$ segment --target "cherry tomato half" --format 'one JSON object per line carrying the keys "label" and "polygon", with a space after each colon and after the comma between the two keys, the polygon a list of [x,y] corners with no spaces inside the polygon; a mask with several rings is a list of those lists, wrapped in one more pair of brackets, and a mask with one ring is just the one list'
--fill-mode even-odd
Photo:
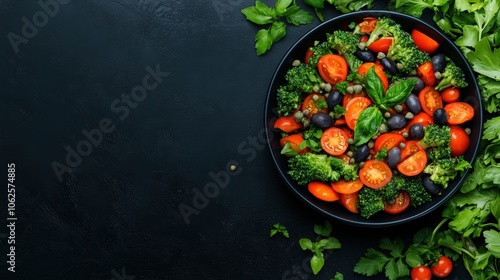
{"label": "cherry tomato half", "polygon": [[360,179],[366,186],[374,189],[378,189],[388,184],[392,178],[392,172],[390,168],[387,164],[382,161],[373,160],[366,161],[364,166],[360,169],[359,174]]}
{"label": "cherry tomato half", "polygon": [[451,155],[454,156],[460,156],[464,154],[467,150],[469,147],[470,143],[470,139],[469,137],[463,128],[459,126],[453,125],[454,126],[450,126],[450,131],[451,139],[450,143],[451,151]]}
{"label": "cherry tomato half", "polygon": [[358,24],[359,30],[362,33],[370,33],[373,31],[378,20],[374,17],[365,17],[362,22]]}
{"label": "cherry tomato half", "polygon": [[332,182],[330,183],[331,187],[338,193],[343,194],[350,194],[358,192],[363,186],[363,184],[360,179],[357,179],[353,181],[338,180],[340,181]]}
{"label": "cherry tomato half", "polygon": [[377,53],[381,52],[387,54],[388,51],[393,42],[393,38],[391,37],[384,37],[375,41],[368,46],[368,49],[372,51],[373,52]]}
{"label": "cherry tomato half", "polygon": [[457,101],[460,97],[460,91],[458,88],[454,87],[449,87],[441,91],[441,97],[444,102],[449,103]]}
{"label": "cherry tomato half", "polygon": [[339,200],[339,196],[331,187],[331,186],[323,182],[317,181],[313,181],[308,184],[308,191],[315,196],[315,197],[324,201],[331,202],[338,200]]}
{"label": "cherry tomato half", "polygon": [[468,103],[462,102],[454,102],[446,105],[444,108],[448,116],[448,124],[452,125],[456,125],[464,123],[470,120],[474,117],[474,108],[470,105]]}
{"label": "cherry tomato half", "polygon": [[[313,117],[311,116],[319,112],[328,113],[328,108],[326,108],[318,109],[317,105],[319,100],[323,100],[326,104],[326,99],[322,94],[312,93],[308,95],[307,95],[302,104],[301,109],[303,111],[307,110],[310,112],[305,116],[308,118]],[[314,97],[316,94],[317,98],[317,101],[314,101]]]}
{"label": "cherry tomato half", "polygon": [[365,75],[371,67],[375,66],[374,70],[375,72],[382,82],[385,91],[386,90],[387,90],[389,85],[389,81],[384,71],[384,69],[382,65],[373,63],[374,62],[364,62],[358,69],[358,74]]}
{"label": "cherry tomato half", "polygon": [[453,266],[451,259],[443,255],[439,259],[436,265],[435,265],[430,268],[432,272],[433,275],[437,277],[442,278],[446,277],[452,272]]}
{"label": "cherry tomato half", "polygon": [[432,116],[435,110],[439,108],[443,108],[443,105],[440,93],[431,86],[427,86],[419,92],[419,96],[418,97],[422,107],[423,111]]}
{"label": "cherry tomato half", "polygon": [[309,62],[310,57],[313,55],[313,51],[310,49],[306,51],[304,61],[305,64],[308,64]]}
{"label": "cherry tomato half", "polygon": [[318,70],[321,77],[328,83],[334,85],[346,79],[348,72],[348,66],[347,62],[344,57],[336,54],[328,54],[321,57],[318,62]]}
{"label": "cherry tomato half", "polygon": [[354,192],[356,193],[348,194],[339,194],[341,204],[348,210],[353,213],[359,213],[359,211],[357,207],[359,199],[358,194],[358,192]]}
{"label": "cherry tomato half", "polygon": [[298,152],[299,154],[303,154],[307,152],[309,149],[310,148],[300,149],[299,147],[300,145],[304,140],[302,136],[303,135],[296,133],[298,134],[292,134],[287,136],[280,139],[280,145],[282,148],[287,144],[285,143],[290,143],[290,147],[294,150]]}
{"label": "cherry tomato half", "polygon": [[426,52],[430,54],[434,53],[439,47],[439,43],[427,35],[422,32],[418,30],[414,29],[413,31],[412,29],[411,35],[413,39],[416,46],[422,51]]}
{"label": "cherry tomato half", "polygon": [[369,98],[363,97],[355,97],[345,106],[346,110],[345,117],[346,123],[349,128],[354,130],[355,125],[359,117],[363,110],[370,106],[372,103]]}
{"label": "cherry tomato half", "polygon": [[274,128],[279,129],[282,131],[286,133],[290,133],[300,129],[303,127],[302,124],[296,121],[293,115],[289,115],[291,116],[283,116],[277,119],[274,124]]}
{"label": "cherry tomato half", "polygon": [[421,124],[425,127],[426,127],[430,124],[434,124],[433,118],[429,114],[424,112],[419,112],[421,113],[416,114],[413,119],[409,121],[407,126],[408,128],[408,129],[414,124]]}
{"label": "cherry tomato half", "polygon": [[391,203],[384,201],[384,212],[391,214],[397,214],[402,212],[408,208],[410,204],[410,196],[408,192],[404,191],[398,191],[398,196],[394,199],[393,203]]}
{"label": "cherry tomato half", "polygon": [[419,174],[423,171],[427,164],[427,155],[426,151],[422,150],[419,151],[411,155],[405,159],[400,163],[397,166],[398,171],[407,176],[415,176]]}
{"label": "cherry tomato half", "polygon": [[324,151],[329,154],[334,156],[341,155],[346,151],[349,145],[347,142],[349,136],[342,129],[335,127],[330,127],[324,131],[320,139],[320,143]]}
{"label": "cherry tomato half", "polygon": [[387,152],[388,151],[392,148],[398,146],[402,143],[406,143],[406,139],[401,135],[397,133],[385,133],[381,135],[376,139],[374,147],[377,152],[381,150],[385,147]]}
{"label": "cherry tomato half", "polygon": [[432,63],[430,62],[425,62],[424,64],[420,65],[417,69],[417,74],[423,81],[425,85],[430,86],[434,86],[437,82],[437,78],[436,80],[434,69],[433,71]]}
{"label": "cherry tomato half", "polygon": [[411,280],[431,280],[432,276],[432,273],[430,268],[426,266],[422,265],[420,266],[419,266],[412,268],[411,273]]}
{"label": "cherry tomato half", "polygon": [[352,94],[346,93],[343,98],[342,102],[342,106],[345,108],[350,100],[351,100],[356,97],[368,97],[367,93],[364,91],[359,92],[361,93],[354,93]]}
{"label": "cherry tomato half", "polygon": [[411,156],[415,154],[420,151],[424,151],[423,147],[416,141],[414,140],[410,140],[412,141],[407,141],[404,149],[402,149],[401,154],[401,161],[402,161]]}

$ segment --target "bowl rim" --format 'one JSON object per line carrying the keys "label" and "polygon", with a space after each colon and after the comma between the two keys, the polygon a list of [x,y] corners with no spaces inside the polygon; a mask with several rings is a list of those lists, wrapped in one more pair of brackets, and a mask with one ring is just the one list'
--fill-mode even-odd
{"label": "bowl rim", "polygon": [[[268,87],[264,110],[264,124],[267,146],[270,152],[275,166],[280,176],[284,181],[288,188],[304,203],[317,212],[324,216],[338,220],[347,224],[362,227],[389,227],[403,224],[420,218],[432,212],[440,207],[454,195],[459,189],[469,174],[471,169],[466,170],[453,188],[453,189],[446,193],[441,195],[439,201],[417,213],[408,217],[378,222],[370,219],[360,220],[353,220],[335,214],[317,205],[322,201],[312,201],[299,192],[296,188],[298,186],[296,182],[292,180],[280,166],[278,159],[274,153],[272,144],[274,136],[273,134],[276,130],[270,121],[270,112],[271,114],[270,102],[271,98],[276,97],[272,87],[278,80],[283,78],[278,76],[280,69],[288,63],[287,59],[311,37],[317,32],[323,28],[338,22],[342,23],[350,19],[369,16],[380,17],[382,16],[404,18],[411,21],[415,21],[425,29],[428,29],[437,34],[453,48],[452,52],[456,52],[464,64],[466,75],[470,75],[474,84],[470,85],[477,92],[478,96],[476,101],[479,108],[475,110],[479,117],[478,137],[477,142],[475,146],[470,146],[469,149],[473,149],[472,155],[469,162],[473,167],[480,146],[483,130],[483,106],[480,94],[480,90],[474,73],[469,63],[459,48],[443,32],[421,19],[405,14],[399,12],[382,10],[363,10],[339,15],[323,22],[315,26],[305,33],[295,42],[290,47],[282,57],[274,71],[273,75]],[[278,118],[274,112],[275,115],[273,119]]]}

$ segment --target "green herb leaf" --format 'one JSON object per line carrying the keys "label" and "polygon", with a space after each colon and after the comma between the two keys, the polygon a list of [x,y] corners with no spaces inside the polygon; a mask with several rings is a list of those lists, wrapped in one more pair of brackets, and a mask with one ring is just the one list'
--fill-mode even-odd
{"label": "green herb leaf", "polygon": [[354,130],[354,137],[355,145],[358,146],[367,143],[378,131],[383,120],[383,115],[379,109],[373,106],[365,109],[360,115],[356,123]]}
{"label": "green herb leaf", "polygon": [[347,13],[355,11],[358,11],[364,8],[368,9],[372,8],[374,4],[374,0],[340,0],[336,1],[332,0],[327,0],[330,4],[334,4],[334,7],[338,10],[343,13]]}
{"label": "green herb leaf", "polygon": [[376,73],[375,74],[374,66],[372,66],[367,72],[365,76],[366,90],[367,93],[371,100],[372,100],[376,103],[374,104],[380,105],[384,103],[383,101],[384,95],[384,88],[382,82]]}
{"label": "green herb leaf", "polygon": [[[265,13],[263,13],[256,8],[256,6],[250,6],[241,10],[241,12],[245,15],[246,19],[254,23],[261,25],[269,24],[273,22],[273,18],[272,16]],[[256,1],[256,5],[257,5],[258,1]]]}
{"label": "green herb leaf", "polygon": [[299,245],[301,246],[302,250],[311,250],[313,248],[313,244],[311,240],[308,238],[301,238],[299,241]]}
{"label": "green herb leaf", "polygon": [[472,65],[474,71],[496,80],[500,80],[500,64],[498,63],[498,59],[500,56],[500,47],[494,50],[490,47],[490,43],[488,39],[484,38],[477,43],[474,47],[476,51],[472,51],[466,54],[467,59]]}
{"label": "green herb leaf", "polygon": [[318,255],[313,255],[313,256],[310,261],[311,268],[313,272],[314,275],[317,275],[322,268],[323,268],[325,260],[324,261],[324,257],[316,256]]}
{"label": "green herb leaf", "polygon": [[315,224],[314,227],[314,232],[320,236],[327,237],[331,234],[332,230],[332,227],[330,222],[326,220],[325,220],[323,224],[324,225],[319,225]]}
{"label": "green herb leaf", "polygon": [[293,0],[277,0],[275,4],[275,8],[277,12],[279,15],[283,15],[286,12],[288,5],[289,7]]}
{"label": "green herb leaf", "polygon": [[291,157],[294,156],[298,155],[298,152],[292,148],[290,142],[287,142],[282,149],[280,153],[283,155]]}
{"label": "green herb leaf", "polygon": [[324,0],[304,0],[304,3],[314,8],[319,9],[323,9],[324,7]]}
{"label": "green herb leaf", "polygon": [[411,78],[402,81],[388,88],[385,98],[385,102],[387,106],[392,107],[396,105],[404,103],[409,95],[410,95],[417,82],[417,78]]}
{"label": "green herb leaf", "polygon": [[496,257],[496,258],[500,258],[500,232],[493,230],[487,230],[489,231],[484,231],[483,234],[485,239],[486,247],[492,255]]}
{"label": "green herb leaf", "polygon": [[288,8],[285,14],[288,23],[292,24],[297,26],[300,25],[310,24],[313,20],[314,19],[312,15],[307,11],[303,10],[298,6],[293,6],[289,8]]}
{"label": "green herb leaf", "polygon": [[274,43],[282,39],[286,34],[286,24],[280,21],[274,21],[270,28],[270,33]]}
{"label": "green herb leaf", "polygon": [[380,252],[370,247],[365,254],[365,256],[360,258],[360,259],[356,264],[354,268],[354,272],[364,275],[368,276],[372,276],[382,272],[386,264],[390,259]]}
{"label": "green herb leaf", "polygon": [[339,249],[341,248],[341,244],[337,239],[333,237],[329,237],[328,239],[322,239],[318,241],[318,248],[326,250]]}
{"label": "green herb leaf", "polygon": [[342,273],[338,272],[336,272],[335,277],[330,280],[344,280],[344,277]]}
{"label": "green herb leaf", "polygon": [[257,55],[262,55],[270,49],[273,43],[273,39],[268,29],[260,29],[255,36],[255,40],[256,42],[255,46]]}

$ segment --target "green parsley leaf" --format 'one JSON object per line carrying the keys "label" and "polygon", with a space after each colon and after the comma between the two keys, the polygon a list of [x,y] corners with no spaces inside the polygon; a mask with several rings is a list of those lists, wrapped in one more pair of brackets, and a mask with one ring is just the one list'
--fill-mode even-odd
{"label": "green parsley leaf", "polygon": [[493,256],[497,258],[500,258],[500,232],[493,230],[487,230],[489,231],[484,231],[483,234],[485,239],[486,247]]}
{"label": "green parsley leaf", "polygon": [[[264,12],[258,10],[256,6],[252,6],[250,7],[244,8],[244,9],[240,11],[246,16],[246,19],[250,21],[259,25],[263,25],[272,23],[274,18],[270,15]],[[256,1],[256,4],[260,2]]]}
{"label": "green parsley leaf", "polygon": [[481,74],[496,80],[500,80],[500,65],[497,60],[500,56],[500,48],[492,50],[489,40],[486,37],[477,43],[474,47],[476,51],[472,51],[466,54],[467,59],[471,63],[474,70],[475,71]]}
{"label": "green parsley leaf", "polygon": [[384,269],[385,266],[390,259],[380,252],[370,247],[365,254],[365,257],[361,257],[360,259],[356,264],[354,268],[354,272],[362,275],[371,276],[381,273]]}
{"label": "green parsley leaf", "polygon": [[288,23],[298,26],[299,25],[310,24],[313,20],[313,16],[307,11],[303,10],[298,6],[293,6],[289,8],[288,8],[285,14]]}
{"label": "green parsley leaf", "polygon": [[282,15],[286,12],[287,8],[292,2],[294,0],[277,0],[275,4],[275,8],[278,14]]}

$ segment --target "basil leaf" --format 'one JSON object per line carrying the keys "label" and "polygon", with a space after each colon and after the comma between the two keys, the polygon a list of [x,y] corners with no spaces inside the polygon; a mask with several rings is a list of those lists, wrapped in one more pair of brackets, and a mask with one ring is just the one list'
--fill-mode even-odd
{"label": "basil leaf", "polygon": [[380,110],[376,107],[368,107],[361,113],[356,123],[354,130],[354,137],[355,145],[358,146],[369,142],[372,137],[377,133],[383,120],[383,116]]}
{"label": "basil leaf", "polygon": [[257,55],[261,55],[265,53],[266,51],[270,49],[273,43],[273,39],[269,31],[270,30],[264,29],[260,29],[255,36],[255,40],[256,42],[255,46]]}
{"label": "basil leaf", "polygon": [[304,3],[316,9],[323,9],[324,7],[324,0],[304,0]]}
{"label": "basil leaf", "polygon": [[254,23],[261,25],[269,24],[273,22],[273,17],[269,15],[263,14],[260,13],[255,6],[251,6],[241,10],[241,11],[246,17],[246,19]]}
{"label": "basil leaf", "polygon": [[277,13],[281,15],[285,13],[287,8],[292,2],[292,0],[277,0],[275,4],[275,8],[277,12]]}
{"label": "basil leaf", "polygon": [[373,100],[375,104],[379,105],[383,104],[384,90],[382,82],[378,76],[375,72],[374,67],[376,66],[372,66],[367,72],[365,76],[366,91],[371,100]]}
{"label": "basil leaf", "polygon": [[310,261],[310,265],[314,275],[317,275],[322,268],[323,268],[325,260],[324,261],[324,257],[314,255],[311,259]]}
{"label": "basil leaf", "polygon": [[411,78],[406,80],[405,80],[398,83],[390,87],[389,88],[386,93],[385,100],[386,105],[390,107],[400,104],[405,102],[407,98],[411,93],[417,82],[417,78]]}

